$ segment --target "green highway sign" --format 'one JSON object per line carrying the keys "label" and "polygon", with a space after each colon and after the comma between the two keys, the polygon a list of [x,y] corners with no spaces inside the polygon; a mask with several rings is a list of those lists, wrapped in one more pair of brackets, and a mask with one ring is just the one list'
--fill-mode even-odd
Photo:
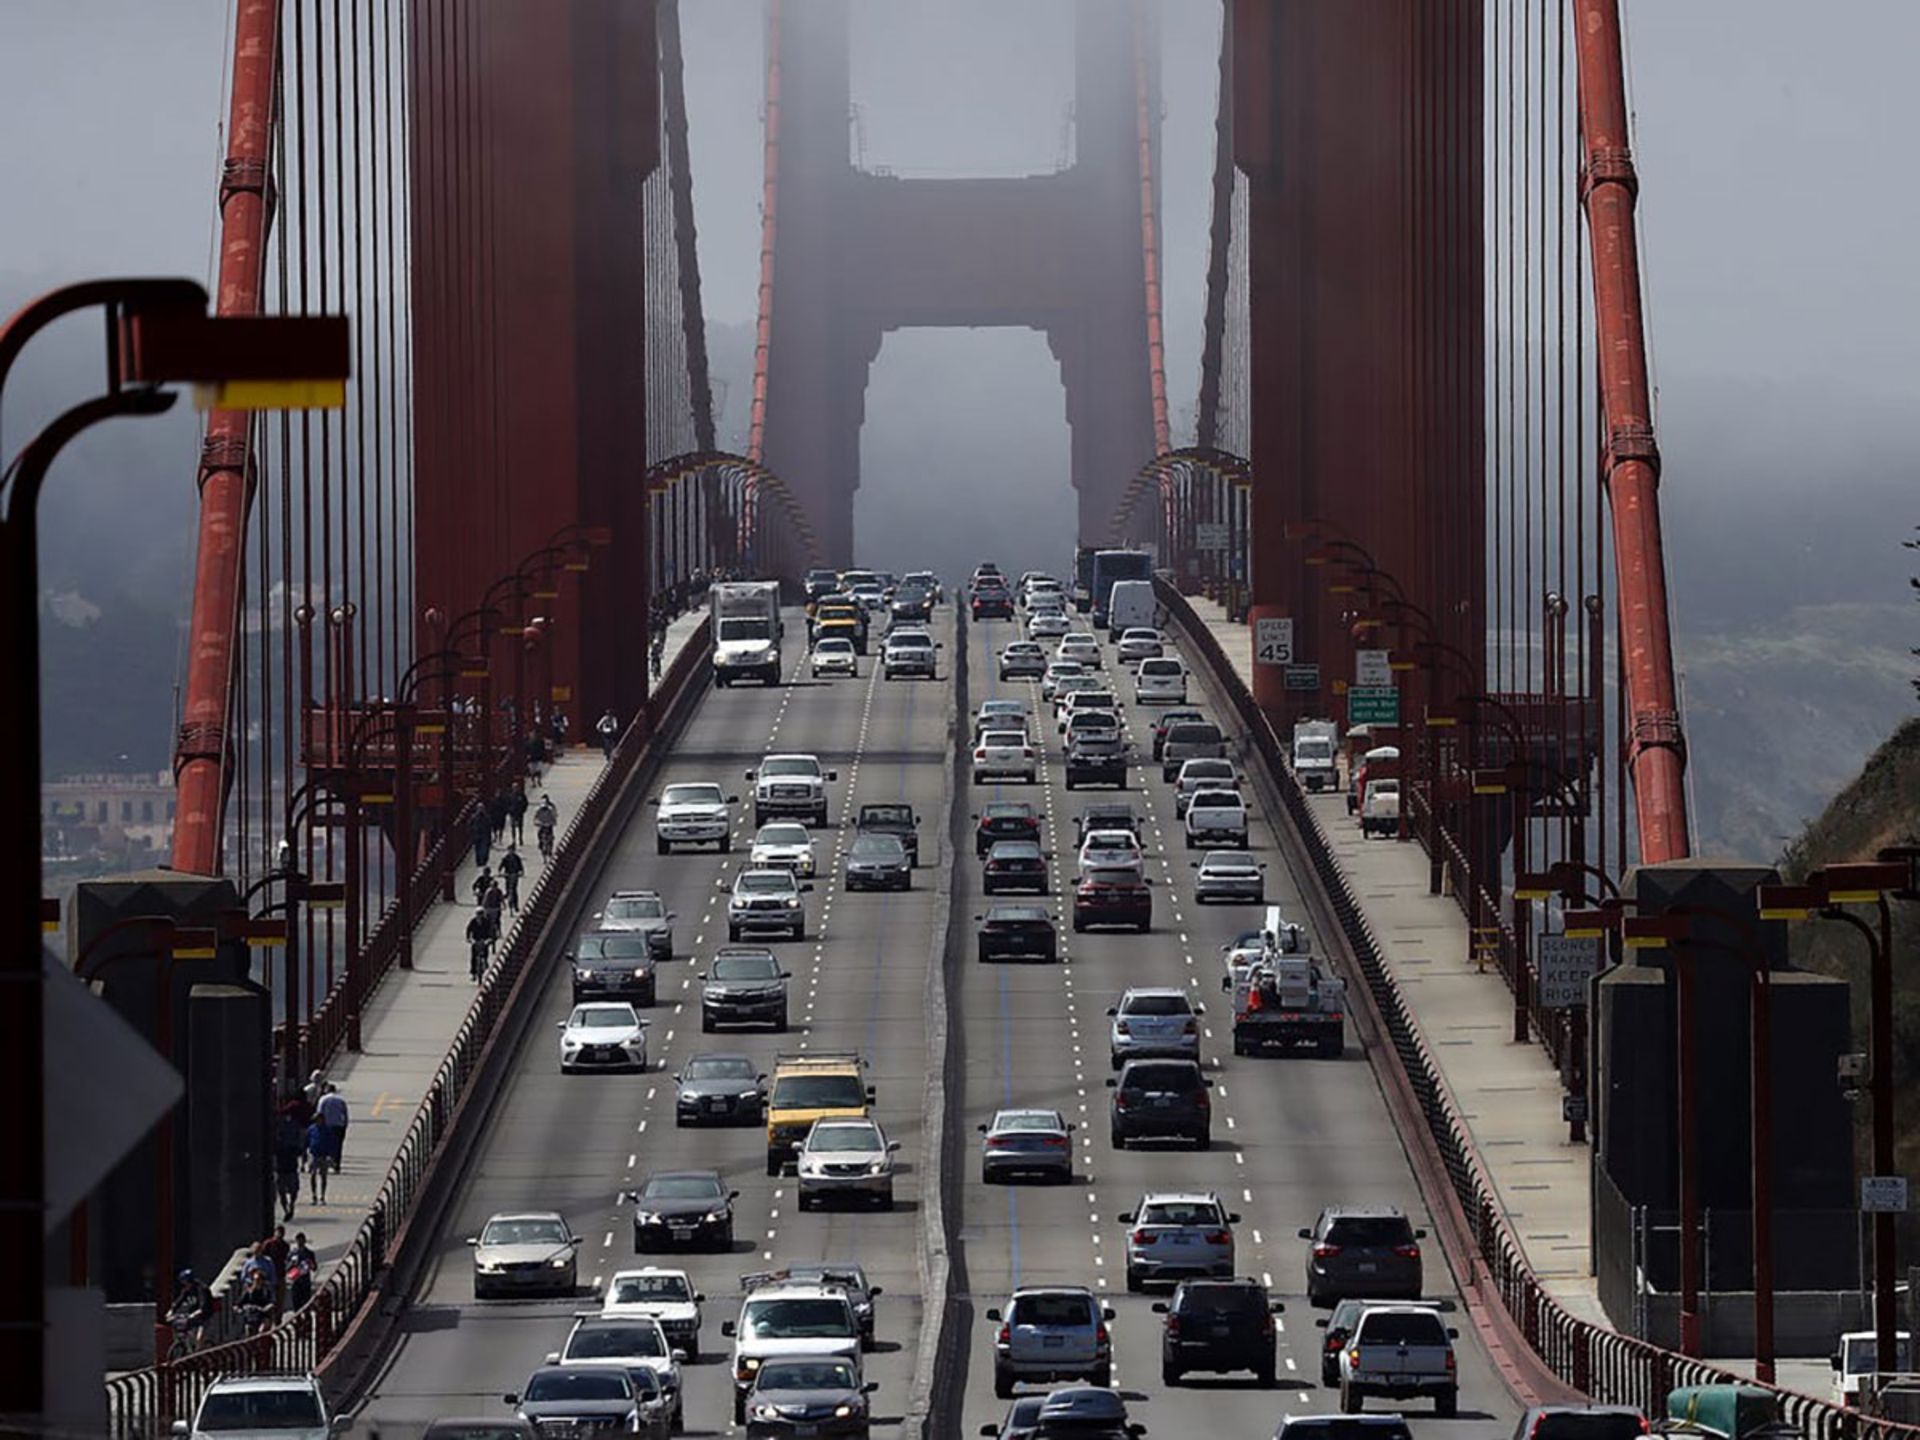
{"label": "green highway sign", "polygon": [[1391,686],[1354,686],[1348,688],[1348,725],[1397,725],[1400,721],[1399,698],[1398,690]]}

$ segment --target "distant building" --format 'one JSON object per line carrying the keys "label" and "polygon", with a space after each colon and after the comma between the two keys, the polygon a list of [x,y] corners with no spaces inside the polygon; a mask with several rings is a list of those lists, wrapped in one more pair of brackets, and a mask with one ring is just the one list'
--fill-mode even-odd
{"label": "distant building", "polygon": [[157,855],[170,851],[177,801],[172,774],[164,771],[68,775],[41,786],[42,857],[46,862],[75,864],[101,859],[115,863]]}

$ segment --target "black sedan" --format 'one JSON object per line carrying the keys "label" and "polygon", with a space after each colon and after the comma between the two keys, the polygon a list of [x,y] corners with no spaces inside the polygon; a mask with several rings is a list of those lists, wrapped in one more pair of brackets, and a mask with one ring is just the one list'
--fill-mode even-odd
{"label": "black sedan", "polygon": [[845,890],[868,889],[911,889],[912,861],[899,837],[890,834],[868,833],[858,835],[847,852],[843,877]]}
{"label": "black sedan", "polygon": [[640,1005],[653,1005],[658,995],[655,963],[646,934],[628,931],[592,931],[580,937],[568,962],[573,969],[572,992],[573,1001],[607,998],[625,999]]}
{"label": "black sedan", "polygon": [[871,1431],[867,1397],[879,1387],[874,1382],[862,1383],[859,1367],[845,1357],[824,1354],[816,1356],[779,1356],[767,1359],[759,1368],[745,1402],[746,1432],[749,1437],[867,1437]]}
{"label": "black sedan", "polygon": [[661,1171],[648,1177],[638,1191],[631,1193],[634,1250],[641,1253],[677,1247],[701,1247],[723,1252],[732,1249],[734,1234],[733,1201],[739,1193],[726,1187],[718,1172],[710,1170]]}
{"label": "black sedan", "polygon": [[1041,821],[1033,805],[1027,802],[995,802],[987,805],[977,817],[975,840],[976,856],[985,856],[995,842],[1002,840],[1028,840],[1038,843],[1041,836]]}
{"label": "black sedan", "polygon": [[739,1054],[703,1053],[692,1056],[676,1077],[676,1125],[683,1127],[700,1124],[759,1124],[764,1117],[766,1077],[749,1057]]}
{"label": "black sedan", "polygon": [[1057,959],[1057,937],[1052,914],[1042,905],[1000,904],[992,906],[979,920],[978,942],[978,959],[983,962],[1006,957],[1028,957],[1051,961]]}
{"label": "black sedan", "polygon": [[1004,890],[1027,890],[1045,893],[1048,888],[1047,865],[1046,857],[1037,842],[1018,840],[1001,840],[994,843],[988,852],[983,866],[982,889],[989,895]]}

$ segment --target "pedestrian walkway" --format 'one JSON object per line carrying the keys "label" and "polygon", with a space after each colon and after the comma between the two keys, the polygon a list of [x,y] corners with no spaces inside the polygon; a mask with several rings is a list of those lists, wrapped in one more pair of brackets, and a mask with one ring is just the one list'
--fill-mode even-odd
{"label": "pedestrian walkway", "polygon": [[[1572,1141],[1561,1111],[1563,1087],[1556,1067],[1540,1044],[1513,1042],[1513,996],[1497,968],[1476,968],[1464,914],[1451,898],[1430,894],[1428,857],[1418,844],[1364,838],[1339,793],[1308,797],[1399,987],[1411,1009],[1535,1274],[1555,1298],[1575,1316],[1610,1328],[1591,1273],[1590,1146]],[[1222,607],[1201,597],[1189,599],[1249,689],[1254,673],[1250,629],[1230,621]]]}
{"label": "pedestrian walkway", "polygon": [[[365,1220],[424,1096],[473,1000],[465,928],[473,912],[472,882],[476,871],[469,846],[455,876],[455,902],[438,904],[426,914],[415,934],[413,970],[391,969],[374,993],[362,1018],[362,1049],[340,1052],[324,1073],[348,1102],[351,1114],[340,1174],[331,1178],[325,1204],[312,1204],[306,1177],[288,1235],[304,1232],[320,1263],[319,1281],[323,1281]],[[605,764],[591,736],[579,737],[548,769],[538,789],[551,796],[559,813],[558,839],[562,841]],[[665,662],[669,667],[705,613],[694,610],[669,624]],[[542,866],[530,814],[525,827],[523,897],[532,889]],[[502,943],[513,935],[517,919],[507,912]]]}

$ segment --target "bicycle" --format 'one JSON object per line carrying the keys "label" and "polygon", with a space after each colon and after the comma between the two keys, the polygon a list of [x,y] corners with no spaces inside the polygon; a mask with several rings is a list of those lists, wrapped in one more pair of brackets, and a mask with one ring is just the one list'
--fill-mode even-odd
{"label": "bicycle", "polygon": [[167,1317],[174,1334],[166,1356],[166,1362],[171,1363],[190,1355],[203,1347],[205,1342],[204,1331],[206,1316],[200,1313],[188,1316],[175,1315]]}

